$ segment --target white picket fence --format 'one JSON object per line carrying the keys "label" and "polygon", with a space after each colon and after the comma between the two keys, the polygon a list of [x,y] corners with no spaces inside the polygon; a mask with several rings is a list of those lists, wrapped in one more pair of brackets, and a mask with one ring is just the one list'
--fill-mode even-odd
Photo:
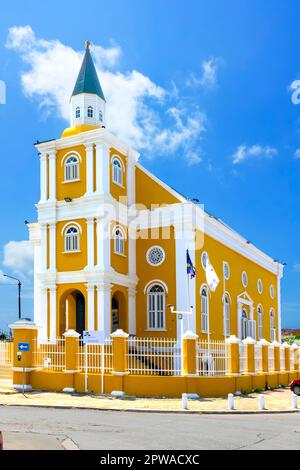
{"label": "white picket fence", "polygon": [[33,355],[33,367],[46,370],[53,371],[63,371],[65,368],[65,338],[57,338],[55,342],[39,342],[39,340],[34,340]]}
{"label": "white picket fence", "polygon": [[197,343],[197,357],[196,361],[197,367],[197,375],[202,376],[222,376],[226,375],[227,369],[227,349],[225,341],[215,341],[199,340]]}
{"label": "white picket fence", "polygon": [[136,375],[162,375],[166,376],[179,375],[181,374],[181,349],[176,339],[162,338],[131,338],[129,337],[127,341],[127,365],[129,373]]}
{"label": "white picket fence", "polygon": [[0,366],[11,366],[12,364],[12,342],[8,341],[0,341]]}

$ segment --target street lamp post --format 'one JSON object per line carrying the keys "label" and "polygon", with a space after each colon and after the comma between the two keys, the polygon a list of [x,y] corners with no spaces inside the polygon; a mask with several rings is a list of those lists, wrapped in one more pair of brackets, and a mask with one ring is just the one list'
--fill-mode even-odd
{"label": "street lamp post", "polygon": [[21,318],[21,288],[22,284],[20,280],[19,279],[9,275],[5,274],[3,274],[3,276],[16,281],[18,282],[18,314],[20,320]]}

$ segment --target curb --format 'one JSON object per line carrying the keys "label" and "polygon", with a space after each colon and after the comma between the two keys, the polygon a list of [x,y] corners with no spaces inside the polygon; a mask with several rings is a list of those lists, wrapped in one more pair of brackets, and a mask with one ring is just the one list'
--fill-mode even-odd
{"label": "curb", "polygon": [[24,404],[1,404],[0,402],[0,407],[27,407],[49,409],[58,409],[71,410],[75,409],[96,411],[107,412],[144,413],[167,414],[197,415],[255,415],[278,414],[287,414],[298,413],[300,409],[278,410],[200,410],[172,410],[150,409],[148,410],[144,409],[140,409],[104,408],[90,407],[66,405],[54,405]]}

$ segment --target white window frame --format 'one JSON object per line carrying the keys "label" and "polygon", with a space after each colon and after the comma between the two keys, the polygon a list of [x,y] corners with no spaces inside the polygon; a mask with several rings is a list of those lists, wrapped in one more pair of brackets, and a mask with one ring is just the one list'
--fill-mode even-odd
{"label": "white window frame", "polygon": [[[119,157],[113,157],[112,162],[112,180],[113,182],[121,187],[123,187],[123,176],[124,170],[123,165]],[[116,161],[117,165],[115,163]]]}
{"label": "white window frame", "polygon": [[270,311],[270,341],[272,342],[276,340],[275,322],[275,313],[273,308],[271,308]]}
{"label": "white window frame", "polygon": [[81,117],[81,110],[79,106],[78,105],[75,109],[75,118],[78,119]]}
{"label": "white window frame", "polygon": [[257,287],[259,294],[262,294],[263,292],[263,284],[261,279],[258,279],[257,283]]}
{"label": "white window frame", "polygon": [[[223,261],[223,274],[225,281],[228,281],[230,278],[230,266],[228,262],[227,261]],[[228,275],[226,278],[226,269],[227,268]]]}
{"label": "white window frame", "polygon": [[[166,318],[166,291],[165,287],[161,284],[157,282],[153,282],[148,286],[147,291],[147,329],[153,331],[158,331],[165,330]],[[162,290],[155,292],[150,291],[156,287],[158,287]]]}
{"label": "white window frame", "polygon": [[[114,241],[114,253],[120,255],[125,256],[125,240],[126,238],[124,230],[119,226],[116,226],[114,229],[113,233]],[[118,231],[121,236],[117,236],[117,233]]]}
{"label": "white window frame", "polygon": [[[206,269],[206,264],[207,262],[209,259],[208,253],[205,251],[204,250],[201,254],[201,263],[204,270]],[[204,261],[205,257],[206,259],[206,263]]]}
{"label": "white window frame", "polygon": [[[69,155],[66,159],[64,165],[64,181],[67,183],[77,181],[79,181],[80,178],[79,173],[79,158],[75,155]],[[75,162],[73,161],[69,163],[70,159],[74,159],[77,161]]]}
{"label": "white window frame", "polygon": [[[201,331],[204,333],[208,333],[208,327],[209,303],[208,290],[206,285],[202,285],[200,290],[201,306]],[[205,291],[205,295],[203,294]]]}
{"label": "white window frame", "polygon": [[[75,225],[71,224],[66,227],[64,231],[64,252],[67,253],[75,253],[80,251],[80,232],[79,228]],[[76,230],[76,232],[71,232],[69,235],[68,232],[71,228],[72,229]]]}
{"label": "white window frame", "polygon": [[[242,274],[242,284],[244,288],[247,288],[248,284],[248,276],[246,271],[243,271]],[[244,282],[245,281],[247,282]]]}
{"label": "white window frame", "polygon": [[224,335],[225,337],[229,337],[230,335],[230,310],[231,312],[230,305],[231,303],[229,294],[226,292],[223,297],[223,317]]}
{"label": "white window frame", "polygon": [[88,106],[87,111],[87,117],[92,119],[93,117],[94,119],[94,110],[93,106],[89,105],[91,106]]}
{"label": "white window frame", "polygon": [[258,338],[259,340],[263,339],[263,309],[261,304],[259,304],[257,308],[257,314],[258,334]]}

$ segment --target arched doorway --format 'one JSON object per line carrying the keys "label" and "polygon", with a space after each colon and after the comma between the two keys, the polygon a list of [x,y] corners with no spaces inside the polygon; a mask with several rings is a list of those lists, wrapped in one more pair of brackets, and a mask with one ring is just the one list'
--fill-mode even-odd
{"label": "arched doorway", "polygon": [[111,304],[111,317],[112,333],[118,329],[122,329],[127,332],[127,301],[125,296],[123,292],[118,291],[113,294]]}
{"label": "arched doorway", "polygon": [[85,298],[83,294],[78,290],[70,290],[64,293],[60,301],[60,336],[66,331],[70,329],[75,329],[81,336],[84,329],[85,331]]}

